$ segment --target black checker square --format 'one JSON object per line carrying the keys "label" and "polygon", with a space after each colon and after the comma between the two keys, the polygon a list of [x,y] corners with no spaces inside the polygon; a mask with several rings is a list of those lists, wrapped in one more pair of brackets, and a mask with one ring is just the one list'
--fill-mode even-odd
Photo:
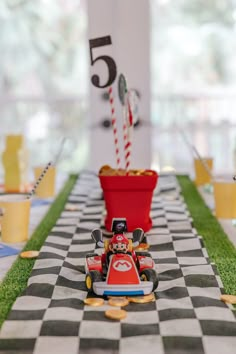
{"label": "black checker square", "polygon": [[141,324],[143,323],[137,324],[121,323],[121,337],[141,336],[142,335],[159,335],[160,333],[159,326],[156,322],[156,324]]}
{"label": "black checker square", "polygon": [[194,308],[205,307],[213,306],[214,307],[226,308],[228,307],[224,302],[219,299],[211,298],[212,297],[197,296],[193,296],[192,295],[191,300],[193,304]]}
{"label": "black checker square", "polygon": [[163,336],[163,342],[164,346],[165,354],[204,354],[204,349],[202,339],[201,337],[196,337],[176,336]]}
{"label": "black checker square", "polygon": [[86,288],[85,281],[79,281],[75,280],[75,281],[68,279],[67,278],[60,275],[59,274],[56,285],[59,286],[65,287],[66,288],[75,289],[83,291],[84,291],[88,290]]}
{"label": "black checker square", "polygon": [[60,266],[52,266],[54,267],[40,268],[39,269],[37,268],[32,270],[31,275],[31,277],[39,275],[43,275],[52,274],[59,275],[61,268]]}
{"label": "black checker square", "polygon": [[197,274],[190,274],[192,275],[187,275],[184,277],[185,281],[187,287],[201,287],[199,288],[213,287],[218,288],[218,283],[214,275],[210,275],[202,274],[201,275]]}
{"label": "black checker square", "polygon": [[0,353],[5,354],[14,354],[18,353],[22,354],[26,353],[32,353],[33,350],[35,345],[36,339],[37,338],[28,338],[20,339],[11,338],[7,339],[1,339],[0,342]]}
{"label": "black checker square", "polygon": [[236,321],[224,321],[222,318],[222,321],[218,320],[200,320],[200,324],[202,329],[203,335],[216,336],[230,336],[235,337],[236,335]]}
{"label": "black checker square", "polygon": [[181,269],[170,269],[172,270],[168,270],[163,272],[159,274],[159,279],[163,281],[165,281],[181,278],[183,277],[183,274]]}
{"label": "black checker square", "polygon": [[150,253],[152,250],[153,252],[156,251],[160,251],[158,252],[165,251],[169,251],[174,250],[174,247],[172,242],[166,242],[168,243],[164,243],[156,245],[150,245],[149,249]]}
{"label": "black checker square", "polygon": [[33,283],[28,286],[23,293],[23,295],[30,296],[38,296],[42,298],[51,298],[53,293],[54,287],[53,285],[46,283]]}
{"label": "black checker square", "polygon": [[80,322],[72,321],[52,320],[48,320],[43,322],[40,333],[40,336],[78,336],[79,330]]}
{"label": "black checker square", "polygon": [[90,354],[94,353],[99,354],[118,354],[119,352],[119,340],[115,340],[102,338],[93,338],[91,332],[91,338],[80,338],[79,347],[79,354]]}
{"label": "black checker square", "polygon": [[157,294],[157,298],[172,299],[174,300],[177,299],[185,298],[189,296],[188,291],[186,287],[176,286],[178,287],[173,287],[169,289],[163,290],[162,291],[157,289],[156,294]]}
{"label": "black checker square", "polygon": [[61,307],[66,308],[66,307],[74,309],[82,310],[84,308],[84,304],[83,300],[77,299],[72,297],[72,298],[61,299],[55,300],[51,300],[49,307]]}
{"label": "black checker square", "polygon": [[45,310],[27,310],[23,311],[19,310],[12,310],[9,315],[8,320],[20,321],[35,320],[42,320],[44,316],[45,312]]}
{"label": "black checker square", "polygon": [[155,264],[178,264],[178,260],[176,256],[176,258],[174,257],[172,258],[158,258],[154,260]]}
{"label": "black checker square", "polygon": [[83,320],[90,321],[103,321],[107,322],[107,318],[105,316],[104,311],[96,311],[94,308],[94,311],[86,311],[85,309],[84,313]]}
{"label": "black checker square", "polygon": [[191,309],[173,308],[168,308],[170,309],[160,310],[159,313],[159,317],[160,321],[166,321],[174,319],[195,318],[196,318],[196,316],[194,310],[195,309]]}

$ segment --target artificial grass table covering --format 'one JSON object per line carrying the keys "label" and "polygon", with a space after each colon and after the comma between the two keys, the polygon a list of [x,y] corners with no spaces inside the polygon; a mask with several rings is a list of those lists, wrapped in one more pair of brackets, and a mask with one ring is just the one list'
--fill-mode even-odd
{"label": "artificial grass table covering", "polygon": [[[184,198],[194,221],[194,226],[203,239],[211,260],[215,262],[218,268],[226,293],[236,294],[236,250],[229,240],[218,222],[206,205],[199,194],[195,186],[187,176],[178,176],[178,181],[181,187]],[[11,268],[0,286],[0,326],[6,318],[15,300],[22,292],[26,288],[27,282],[34,264],[34,260],[28,259],[22,259],[19,257]],[[54,202],[43,220],[35,231],[23,250],[39,250],[43,244],[50,230],[51,230],[63,209],[69,195],[76,181],[78,176],[71,176],[65,185],[63,189]]]}
{"label": "artificial grass table covering", "polygon": [[213,215],[210,210],[205,204],[193,182],[190,180],[188,176],[177,176],[182,192],[183,197],[193,219],[194,226],[203,238],[206,248],[211,259],[216,265],[220,275],[226,293],[236,295],[236,249],[227,236],[218,221]]}

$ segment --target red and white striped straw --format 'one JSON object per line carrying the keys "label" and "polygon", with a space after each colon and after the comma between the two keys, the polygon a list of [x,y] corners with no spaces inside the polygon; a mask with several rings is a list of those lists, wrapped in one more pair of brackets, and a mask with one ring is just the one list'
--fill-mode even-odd
{"label": "red and white striped straw", "polygon": [[132,140],[133,121],[133,117],[131,109],[129,102],[129,100],[127,100],[127,123],[126,123],[128,135],[127,133],[127,142],[125,145],[125,160],[126,164],[125,168],[127,172],[128,171],[130,167],[131,161]]}
{"label": "red and white striped straw", "polygon": [[111,119],[113,131],[114,141],[115,148],[116,160],[117,168],[120,169],[120,162],[121,164],[120,156],[119,145],[118,141],[117,126],[116,118],[115,114],[115,110],[113,94],[112,86],[110,86],[109,89],[109,100],[111,108]]}
{"label": "red and white striped straw", "polygon": [[130,142],[129,144],[128,134],[128,130],[126,118],[127,112],[126,107],[123,107],[124,111],[123,116],[124,114],[123,127],[123,135],[124,147],[125,165],[126,172],[128,167],[128,158],[130,153],[129,150]]}

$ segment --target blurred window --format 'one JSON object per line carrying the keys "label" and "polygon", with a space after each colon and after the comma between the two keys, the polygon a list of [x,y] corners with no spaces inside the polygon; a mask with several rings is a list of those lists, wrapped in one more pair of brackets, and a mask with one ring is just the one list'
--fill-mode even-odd
{"label": "blurred window", "polygon": [[176,168],[187,168],[191,159],[191,151],[184,145],[183,140],[176,129],[177,126],[186,133],[189,139],[197,148],[202,155],[212,155],[215,160],[215,169],[220,172],[226,172],[233,168],[233,160],[232,156],[236,138],[236,68],[235,64],[236,46],[236,0],[151,0],[151,24],[152,92],[152,121],[155,127],[153,142],[153,163],[161,168],[165,165],[174,164]]}
{"label": "blurred window", "polygon": [[45,164],[56,155],[63,137],[67,138],[60,162],[61,168],[67,170],[77,170],[85,165],[87,153],[86,124],[88,86],[87,29],[87,17],[86,0],[36,0],[0,0],[0,20],[1,24],[0,39],[0,47],[1,51],[0,62],[1,138],[1,151],[4,147],[4,135],[21,133],[25,135],[31,158],[31,164]]}

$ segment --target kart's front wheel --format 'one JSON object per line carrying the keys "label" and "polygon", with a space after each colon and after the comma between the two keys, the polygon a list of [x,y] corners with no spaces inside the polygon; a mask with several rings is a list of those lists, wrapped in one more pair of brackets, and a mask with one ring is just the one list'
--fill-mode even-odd
{"label": "kart's front wheel", "polygon": [[159,282],[158,279],[157,275],[154,269],[144,269],[140,274],[140,279],[143,281],[151,281],[153,284],[152,292],[153,291],[157,288]]}
{"label": "kart's front wheel", "polygon": [[86,286],[87,289],[89,293],[93,293],[93,283],[95,282],[99,282],[103,280],[102,278],[102,274],[98,271],[90,271],[86,276],[85,280]]}

